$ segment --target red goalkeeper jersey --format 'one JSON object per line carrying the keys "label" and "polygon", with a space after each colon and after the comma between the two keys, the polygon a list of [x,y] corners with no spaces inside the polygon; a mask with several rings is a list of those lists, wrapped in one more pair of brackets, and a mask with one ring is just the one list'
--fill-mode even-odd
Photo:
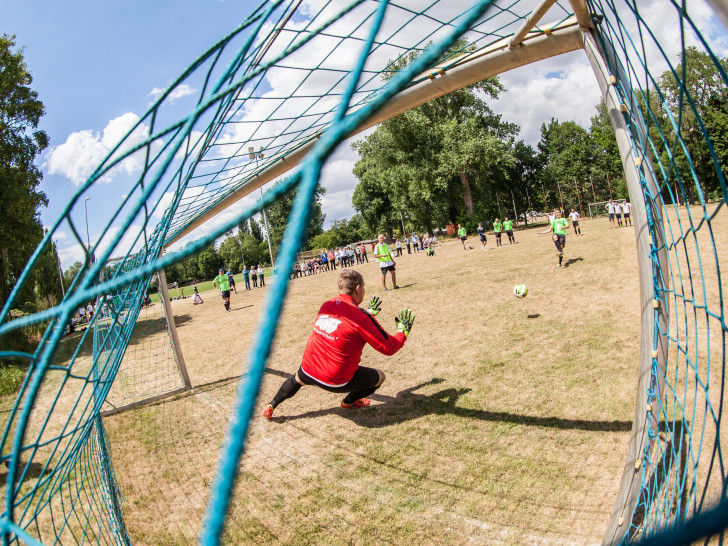
{"label": "red goalkeeper jersey", "polygon": [[357,306],[356,302],[348,295],[341,294],[325,302],[320,309],[303,355],[302,368],[305,373],[319,382],[331,386],[341,386],[349,382],[358,368],[363,348],[367,342],[375,349],[385,355],[393,355],[402,347],[406,339],[405,333],[399,332],[394,335],[389,335],[372,315]]}

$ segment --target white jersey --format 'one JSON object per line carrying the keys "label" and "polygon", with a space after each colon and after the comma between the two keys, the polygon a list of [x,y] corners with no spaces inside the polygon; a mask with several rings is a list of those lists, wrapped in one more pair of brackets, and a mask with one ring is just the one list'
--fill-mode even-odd
{"label": "white jersey", "polygon": [[606,204],[606,208],[608,212],[608,213],[613,214],[614,212],[614,204],[611,202],[610,202]]}
{"label": "white jersey", "polygon": [[569,214],[569,217],[573,223],[578,221],[580,216],[578,212],[574,211]]}
{"label": "white jersey", "polygon": [[625,202],[621,204],[621,208],[623,213],[627,214],[631,213],[631,204],[627,202]]}

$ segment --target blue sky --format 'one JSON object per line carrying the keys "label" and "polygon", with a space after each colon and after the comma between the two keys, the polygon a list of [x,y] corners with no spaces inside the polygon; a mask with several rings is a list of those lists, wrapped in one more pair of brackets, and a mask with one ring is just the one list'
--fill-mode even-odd
{"label": "blue sky", "polygon": [[[15,34],[17,46],[23,48],[26,62],[34,78],[33,86],[47,108],[41,126],[49,135],[52,148],[37,161],[44,173],[42,188],[49,197],[50,206],[41,213],[46,226],[54,222],[96,158],[128,128],[128,121],[144,114],[152,100],[154,90],[164,88],[214,42],[237,26],[258,5],[252,2],[181,0],[173,2],[104,0],[100,2],[77,0],[68,2],[0,0],[0,33]],[[587,127],[600,95],[583,52],[575,52],[509,72],[500,76],[508,91],[492,108],[523,128],[520,137],[530,144],[538,142],[540,125],[554,117],[563,121],[572,119]],[[351,197],[356,181],[351,172],[356,156],[345,143],[330,160],[322,180],[328,191],[322,203],[328,222],[352,215]],[[92,241],[102,228],[114,203],[118,202],[134,178],[120,176],[111,184],[97,184],[89,194],[89,229]],[[727,55],[725,35],[701,0],[692,4],[704,25],[720,43],[717,53]],[[78,245],[72,245],[67,232],[57,241],[65,268],[78,257]],[[645,0],[640,7],[645,12],[654,11],[658,17],[664,9],[657,0]],[[75,213],[74,222],[83,230],[85,218]],[[663,30],[668,35],[676,30],[667,24]]]}

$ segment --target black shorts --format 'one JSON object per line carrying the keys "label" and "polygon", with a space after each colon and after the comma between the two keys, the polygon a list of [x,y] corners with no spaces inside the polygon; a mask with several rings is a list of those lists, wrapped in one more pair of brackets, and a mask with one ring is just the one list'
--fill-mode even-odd
{"label": "black shorts", "polygon": [[579,225],[579,224],[578,220],[576,220],[572,221],[573,228],[574,227],[578,227]]}
{"label": "black shorts", "polygon": [[236,286],[235,285],[235,281],[229,279],[229,285],[232,287]]}
{"label": "black shorts", "polygon": [[391,266],[380,267],[382,274],[384,275],[389,271],[394,272],[395,270],[395,265],[389,265]]}
{"label": "black shorts", "polygon": [[624,217],[625,219],[630,217],[630,213],[624,213]]}
{"label": "black shorts", "polygon": [[511,230],[507,230],[506,233],[509,237],[513,237],[513,231]]}
{"label": "black shorts", "polygon": [[463,237],[465,236],[461,237],[460,238],[461,241],[466,241],[467,239],[467,237]]}
{"label": "black shorts", "polygon": [[614,220],[614,213],[609,213],[609,220]]}
{"label": "black shorts", "polygon": [[486,240],[486,235],[482,234],[480,234],[479,237],[480,237],[480,241],[482,242],[486,242],[487,238]]}
{"label": "black shorts", "polygon": [[225,290],[220,292],[223,299],[229,299],[230,297],[230,290]]}
{"label": "black shorts", "polygon": [[565,243],[565,235],[563,234],[556,234],[556,235],[561,246],[563,247]]}
{"label": "black shorts", "polygon": [[305,385],[316,386],[330,392],[341,393],[365,390],[374,387],[379,381],[379,373],[376,369],[360,366],[355,372],[351,380],[342,386],[334,387],[323,384],[306,374],[300,366],[297,375],[301,382]]}
{"label": "black shorts", "polygon": [[495,232],[495,234],[496,238],[500,238],[501,236],[501,232]]}

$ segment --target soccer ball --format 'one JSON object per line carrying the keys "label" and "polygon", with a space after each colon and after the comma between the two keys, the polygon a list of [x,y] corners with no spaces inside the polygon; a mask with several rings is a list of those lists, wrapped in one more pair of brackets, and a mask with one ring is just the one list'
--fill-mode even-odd
{"label": "soccer ball", "polygon": [[527,286],[524,284],[518,284],[514,287],[513,291],[514,295],[519,298],[524,298],[527,296],[528,290]]}

